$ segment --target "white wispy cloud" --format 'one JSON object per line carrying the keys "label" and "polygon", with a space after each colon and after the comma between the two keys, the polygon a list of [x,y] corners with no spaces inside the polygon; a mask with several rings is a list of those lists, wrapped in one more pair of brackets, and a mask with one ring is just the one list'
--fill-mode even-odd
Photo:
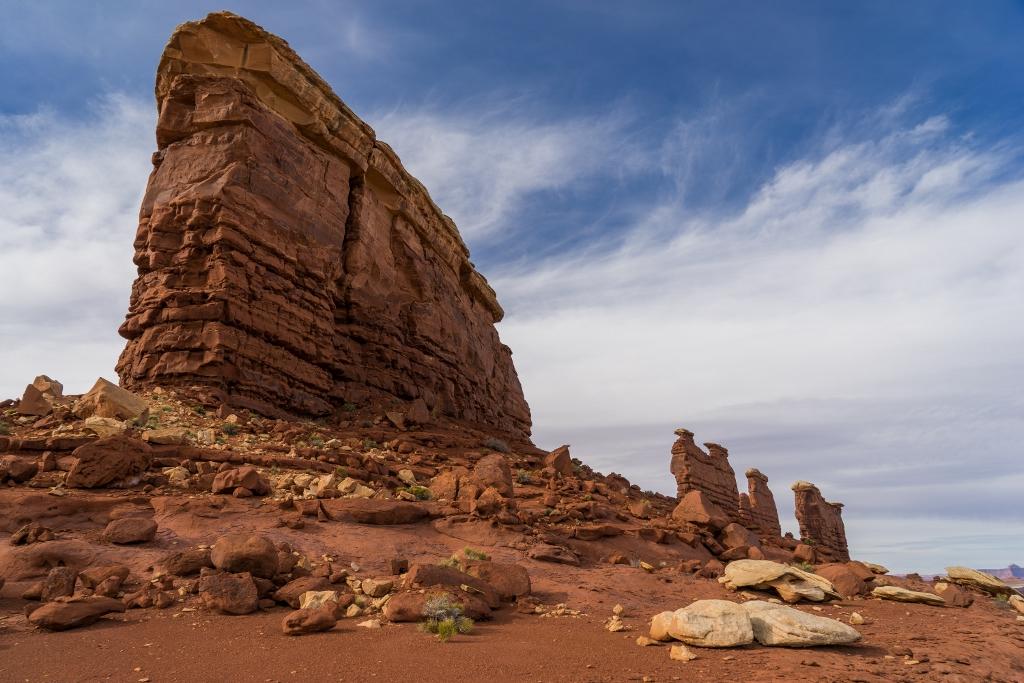
{"label": "white wispy cloud", "polygon": [[155,111],[151,103],[111,94],[93,103],[85,119],[68,119],[46,109],[30,115],[0,116],[0,258],[0,289],[6,293],[0,302],[0,343],[5,361],[0,366],[0,396],[17,396],[36,374],[45,373],[62,380],[69,391],[85,391],[100,373],[112,378],[113,365],[123,344],[116,331],[125,314],[135,269],[132,261],[134,236],[141,197],[150,168]]}
{"label": "white wispy cloud", "polygon": [[407,170],[426,182],[433,197],[442,199],[441,208],[455,220],[466,239],[480,241],[499,231],[526,231],[530,226],[516,223],[516,214],[534,193],[556,191],[609,173],[612,168],[622,170],[639,161],[625,141],[628,115],[617,110],[600,117],[545,121],[518,113],[515,102],[496,106],[476,106],[461,114],[427,109],[395,110],[369,118],[380,138],[395,148]]}

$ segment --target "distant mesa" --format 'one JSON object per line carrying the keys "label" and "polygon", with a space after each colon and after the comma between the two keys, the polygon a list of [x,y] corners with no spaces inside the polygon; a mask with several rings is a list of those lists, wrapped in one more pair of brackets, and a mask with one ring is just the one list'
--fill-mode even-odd
{"label": "distant mesa", "polygon": [[530,437],[531,417],[507,346],[501,343],[494,325],[504,315],[492,289],[474,267],[454,222],[435,205],[424,186],[406,171],[397,156],[283,40],[231,12],[219,12],[177,27],[164,50],[156,76],[157,145],[134,246],[138,273],[121,333],[128,341],[117,366],[122,386],[134,390],[156,387],[197,387],[226,404],[273,416],[326,416],[346,404],[415,402],[431,416],[479,423],[523,439]]}

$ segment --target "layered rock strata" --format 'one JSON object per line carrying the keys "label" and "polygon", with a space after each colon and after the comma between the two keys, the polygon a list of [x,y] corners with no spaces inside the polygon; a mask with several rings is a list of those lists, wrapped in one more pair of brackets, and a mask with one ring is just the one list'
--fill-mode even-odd
{"label": "layered rock strata", "polygon": [[487,425],[526,439],[532,420],[507,347],[500,342],[494,324],[504,316],[492,289],[476,270],[453,222],[434,205],[425,188],[403,168],[398,158],[283,41],[241,17],[223,11],[177,28],[162,54],[156,80],[158,150],[142,206],[135,245],[138,274],[121,334],[129,340],[117,366],[122,385],[133,390],[153,386],[200,386],[231,405],[271,415],[326,415],[346,403],[424,401],[433,417],[449,417]]}
{"label": "layered rock strata", "polygon": [[805,481],[798,481],[791,486],[795,494],[795,510],[801,536],[803,542],[814,547],[821,558],[844,562],[850,559],[844,525],[842,518],[842,504],[826,501],[815,485]]}
{"label": "layered rock strata", "polygon": [[774,497],[768,485],[768,477],[756,469],[752,468],[745,472],[748,484],[748,493],[740,493],[739,504],[740,512],[745,525],[758,532],[761,536],[776,538],[781,537],[781,527]]}
{"label": "layered rock strata", "polygon": [[739,520],[739,495],[735,473],[728,460],[728,451],[718,444],[706,443],[707,453],[694,443],[694,434],[686,429],[678,429],[674,431],[678,438],[672,447],[671,471],[677,481],[677,495],[681,500],[690,491],[701,491],[713,503],[732,520]]}

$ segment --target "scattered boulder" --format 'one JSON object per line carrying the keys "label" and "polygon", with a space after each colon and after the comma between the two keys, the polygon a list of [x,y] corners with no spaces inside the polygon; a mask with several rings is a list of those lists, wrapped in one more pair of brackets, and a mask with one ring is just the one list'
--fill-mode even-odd
{"label": "scattered boulder", "polygon": [[269,494],[271,490],[270,484],[259,472],[255,467],[249,466],[228,469],[218,473],[214,479],[210,490],[216,494],[231,494],[240,488],[245,489],[253,495],[259,496]]}
{"label": "scattered boulder", "polygon": [[282,622],[282,630],[284,634],[292,636],[331,630],[338,623],[332,609],[327,608],[304,608],[292,612],[285,616]]}
{"label": "scattered boulder", "polygon": [[295,609],[300,608],[300,599],[304,593],[330,590],[332,585],[328,579],[324,577],[307,576],[294,579],[277,589],[274,595],[274,599],[278,602],[285,603]]}
{"label": "scattered boulder", "polygon": [[692,490],[685,494],[672,513],[672,518],[678,522],[687,522],[717,530],[722,529],[730,523],[729,517],[700,490]]}
{"label": "scattered boulder", "polygon": [[29,545],[35,543],[55,540],[56,536],[52,530],[37,523],[29,523],[16,530],[10,537],[9,542],[12,546]]}
{"label": "scattered boulder", "polygon": [[152,451],[149,445],[139,440],[123,435],[118,435],[96,440],[78,447],[71,453],[74,460],[65,482],[68,487],[77,488],[96,488],[128,480],[144,473],[152,461]]}
{"label": "scattered boulder", "polygon": [[361,581],[360,587],[364,594],[372,598],[379,598],[384,596],[391,592],[394,587],[394,580],[389,578],[385,579],[378,579],[368,578]]}
{"label": "scattered boulder", "polygon": [[953,566],[946,568],[948,578],[951,582],[976,588],[993,595],[1010,595],[1015,592],[1011,587],[1001,580],[990,574],[966,567]]}
{"label": "scattered boulder", "polygon": [[63,385],[45,375],[39,375],[31,384],[27,386],[17,408],[18,415],[41,417],[48,415],[53,411],[56,400],[63,397]]}
{"label": "scattered boulder", "polygon": [[82,423],[82,428],[87,431],[91,432],[102,438],[109,437],[124,433],[128,428],[128,423],[123,421],[112,418],[101,417],[93,415],[87,418]]}
{"label": "scattered boulder", "polygon": [[679,644],[681,645],[673,645],[670,647],[669,654],[671,660],[686,662],[694,660],[699,657],[694,653],[685,645]]}
{"label": "scattered boulder", "polygon": [[535,545],[528,551],[527,556],[532,559],[543,561],[570,565],[579,566],[580,562],[578,557],[569,549],[551,544],[545,543],[540,543]]}
{"label": "scattered boulder", "polygon": [[861,638],[861,634],[850,626],[833,619],[811,615],[787,606],[757,600],[744,603],[742,607],[749,615],[754,637],[759,644],[771,646],[804,647],[830,645],[842,645],[855,642]]}
{"label": "scattered boulder", "polygon": [[266,537],[256,534],[237,533],[224,536],[217,540],[211,550],[210,558],[214,567],[225,572],[248,572],[255,576],[263,578],[271,578],[278,572],[278,553],[276,548]]}
{"label": "scattered boulder", "polygon": [[840,597],[830,582],[823,577],[807,572],[795,567],[766,560],[748,560],[736,560],[728,564],[723,575],[718,580],[730,589],[751,588],[762,590],[774,589],[785,602],[797,602],[803,599],[817,602]]}
{"label": "scattered boulder", "polygon": [[522,566],[512,563],[502,563],[490,561],[465,561],[464,566],[465,572],[486,582],[497,591],[502,600],[511,601],[525,595],[529,595],[531,591],[531,583],[528,571]]}
{"label": "scattered boulder", "polygon": [[502,455],[494,453],[482,458],[477,462],[469,476],[470,481],[483,489],[491,486],[503,497],[513,497],[513,478],[511,468],[506,458]]}
{"label": "scattered boulder", "polygon": [[335,606],[339,604],[340,596],[338,592],[334,590],[325,590],[321,591],[308,591],[302,594],[299,598],[299,606],[300,610],[315,609],[329,609],[333,612]]}
{"label": "scattered boulder", "polygon": [[946,602],[940,596],[930,593],[911,590],[896,586],[878,586],[872,590],[871,595],[878,598],[895,601],[927,604],[937,606],[945,606]]}
{"label": "scattered boulder", "polygon": [[153,519],[142,517],[124,517],[110,521],[104,531],[104,539],[114,544],[133,544],[144,543],[154,540],[157,530],[157,524]]}
{"label": "scattered boulder", "polygon": [[42,582],[39,599],[45,602],[49,602],[57,599],[73,595],[77,578],[77,573],[74,569],[64,566],[60,566],[52,568]]}
{"label": "scattered boulder", "polygon": [[545,467],[549,467],[565,477],[573,474],[573,465],[570,454],[568,445],[562,445],[555,449],[545,456],[544,461]]}
{"label": "scattered boulder", "polygon": [[24,459],[14,455],[6,455],[0,458],[0,483],[8,480],[18,483],[23,483],[33,478],[38,472],[38,466],[37,462]]}
{"label": "scattered boulder", "polygon": [[149,410],[148,405],[143,398],[124,389],[100,377],[90,390],[75,403],[73,411],[78,417],[83,419],[94,415],[102,417],[139,422],[145,420]]}
{"label": "scattered boulder", "polygon": [[408,622],[418,622],[424,620],[424,611],[427,601],[435,597],[446,596],[455,603],[462,605],[464,615],[475,620],[489,619],[491,615],[491,610],[487,603],[478,595],[466,592],[459,589],[435,587],[424,591],[405,591],[394,594],[387,601],[382,609],[383,615],[391,622],[397,623]]}
{"label": "scattered boulder", "polygon": [[848,598],[866,594],[869,589],[867,583],[861,575],[845,563],[832,563],[818,566],[813,573],[828,580],[839,594],[844,598]]}
{"label": "scattered boulder", "polygon": [[944,582],[939,582],[935,584],[935,590],[943,599],[947,606],[965,608],[970,606],[974,601],[974,596],[967,590],[957,585]]}
{"label": "scattered boulder", "polygon": [[196,548],[187,550],[173,552],[166,555],[159,561],[158,566],[162,573],[181,577],[197,574],[204,568],[213,568],[210,548]]}
{"label": "scattered boulder", "polygon": [[651,637],[657,640],[663,640],[665,635],[688,644],[703,647],[731,647],[749,644],[754,638],[750,618],[742,606],[732,602],[721,600],[699,600],[686,607],[672,612],[670,621],[662,615],[655,618],[657,626],[652,623]]}
{"label": "scattered boulder", "polygon": [[91,596],[71,599],[61,602],[50,602],[32,611],[28,618],[33,625],[45,629],[55,631],[61,631],[91,624],[106,614],[125,611],[126,607],[120,600],[104,597]]}
{"label": "scattered boulder", "polygon": [[1020,595],[1015,593],[1008,598],[1008,604],[1009,604],[1020,613],[1024,615],[1024,598]]}
{"label": "scattered boulder", "polygon": [[86,588],[91,589],[95,588],[108,579],[116,577],[122,582],[129,576],[130,571],[128,567],[123,565],[104,565],[90,567],[83,570],[79,573],[78,578],[82,585]]}
{"label": "scattered boulder", "polygon": [[198,591],[201,600],[206,607],[226,614],[237,615],[249,614],[256,611],[258,607],[258,590],[251,574],[247,572],[237,574],[224,572],[210,572],[199,578]]}
{"label": "scattered boulder", "polygon": [[727,549],[736,549],[740,548],[747,549],[760,546],[760,540],[757,534],[738,523],[733,522],[726,525],[720,533],[718,539],[723,546]]}
{"label": "scattered boulder", "polygon": [[416,587],[424,587],[441,586],[461,588],[467,586],[482,597],[490,608],[494,609],[500,606],[501,600],[500,595],[496,589],[486,581],[451,567],[441,565],[413,563],[405,576],[403,586],[407,590]]}
{"label": "scattered boulder", "polygon": [[143,431],[142,439],[148,443],[159,445],[184,445],[187,441],[187,430],[181,427],[166,427]]}

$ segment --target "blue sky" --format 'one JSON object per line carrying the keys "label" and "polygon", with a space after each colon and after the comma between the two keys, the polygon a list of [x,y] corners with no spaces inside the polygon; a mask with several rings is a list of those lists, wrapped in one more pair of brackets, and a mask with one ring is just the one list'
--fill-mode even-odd
{"label": "blue sky", "polygon": [[[999,566],[1024,559],[1022,489],[1024,298],[1024,157],[1020,130],[1024,115],[1024,4],[922,2],[784,2],[600,3],[252,2],[229,7],[285,38],[398,153],[457,223],[508,312],[500,333],[514,351],[542,447],[568,442],[583,460],[657,490],[673,490],[667,466],[673,427],[686,425],[700,438],[729,445],[737,472],[756,465],[770,477],[787,528],[792,528],[789,483],[798,478],[819,482],[827,496],[843,501],[854,554],[902,569],[938,570],[947,563]],[[20,294],[0,301],[0,395],[15,395],[39,371],[55,375],[80,392],[99,374],[111,375],[131,279],[131,243],[153,143],[152,73],[172,27],[224,5],[196,2],[0,2],[0,289]]]}

